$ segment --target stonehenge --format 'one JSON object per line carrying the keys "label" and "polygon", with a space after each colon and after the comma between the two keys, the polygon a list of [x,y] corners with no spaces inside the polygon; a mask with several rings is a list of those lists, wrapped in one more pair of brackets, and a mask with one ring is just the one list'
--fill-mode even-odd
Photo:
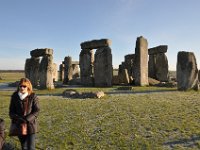
{"label": "stonehenge", "polygon": [[31,82],[33,86],[33,87],[37,87],[38,85],[39,75],[40,59],[39,57],[34,57],[26,59],[25,66],[25,77],[29,79]]}
{"label": "stonehenge", "polygon": [[[97,40],[87,41],[80,44],[82,50],[81,51],[79,56],[80,64],[80,69],[81,81],[82,85],[87,86],[105,87],[112,86],[112,78],[113,74],[112,63],[112,57],[110,45],[111,45],[111,40],[107,39],[99,39],[101,40]],[[97,49],[95,55],[94,53],[94,49]]]}
{"label": "stonehenge", "polygon": [[80,44],[81,46],[81,48],[82,50],[87,49],[96,49],[104,47],[109,47],[111,44],[112,43],[111,40],[107,39],[102,39],[98,40],[86,41]]}
{"label": "stonehenge", "polygon": [[[54,85],[53,81],[56,80],[57,80],[57,66],[53,61],[53,49],[45,48],[43,49],[37,49],[30,51],[31,58],[26,59],[25,66],[25,77],[30,79],[30,80],[33,85],[33,87],[39,87],[42,89],[54,89]],[[40,62],[40,57],[42,57],[41,60]]]}
{"label": "stonehenge", "polygon": [[102,47],[97,49],[95,54],[94,69],[94,82],[96,87],[99,87],[104,86],[102,87],[112,86],[112,78],[113,74],[112,63],[112,59],[111,48],[109,47]]}
{"label": "stonehenge", "polygon": [[[138,37],[136,43],[135,54],[131,54],[125,55],[124,60],[119,66],[118,73],[118,78],[119,84],[133,84],[141,86],[148,85],[148,78],[152,78],[157,80],[161,82],[168,82],[169,78],[168,63],[167,57],[165,54],[167,51],[168,46],[166,45],[162,45],[148,49],[148,45],[147,40],[146,40],[141,36],[142,37]],[[148,66],[147,64],[148,61]]]}
{"label": "stonehenge", "polygon": [[93,69],[94,63],[94,50],[90,49],[92,50],[86,49],[82,49],[79,56],[80,68],[80,76],[82,85],[87,86],[94,86],[94,67]]}
{"label": "stonehenge", "polygon": [[46,89],[52,89],[54,88],[53,79],[53,56],[49,55],[51,56],[46,55],[44,56],[43,57],[40,64],[39,71],[39,80],[40,88],[44,89],[48,88]]}
{"label": "stonehenge", "polygon": [[141,86],[145,86],[149,84],[148,81],[148,43],[146,39],[144,37],[140,36],[141,37],[138,37],[136,41],[135,54],[135,66],[134,75],[135,81],[135,85]]}
{"label": "stonehenge", "polygon": [[166,45],[162,45],[152,48],[148,49],[149,58],[148,65],[148,69],[149,77],[150,77],[159,81],[163,82],[167,82],[169,79],[168,64],[168,60],[166,55],[165,54],[167,51],[168,46]]}
{"label": "stonehenge", "polygon": [[125,55],[124,58],[124,62],[122,62],[119,66],[118,73],[119,83],[127,84],[131,83],[133,79],[134,69],[134,64],[135,54],[127,54],[129,55]]}
{"label": "stonehenge", "polygon": [[[68,56],[65,57],[63,62],[59,66],[59,80],[63,82],[63,84],[74,84],[79,83],[84,86],[106,87],[110,87],[114,84],[125,84],[123,85],[133,84],[137,86],[149,86],[149,79],[155,80],[161,83],[169,82],[170,78],[169,79],[168,60],[166,54],[168,47],[167,45],[160,45],[152,48],[148,48],[148,44],[147,40],[142,36],[137,37],[135,47],[135,53],[125,55],[123,61],[115,72],[118,71],[118,75],[113,75],[112,57],[111,40],[107,39],[93,40],[80,43],[81,49],[79,56],[79,61],[72,61],[72,57]],[[35,49],[30,52],[31,58],[27,58],[25,64],[25,77],[30,79],[32,83],[33,87],[39,87],[43,89],[54,89],[54,82],[58,80],[58,76],[57,65],[53,61],[53,49],[47,48],[40,49]],[[191,89],[199,90],[200,72],[197,67],[196,59],[194,53],[190,52],[180,51],[177,56],[177,66],[176,70],[177,80],[177,89],[181,91],[185,91]]]}
{"label": "stonehenge", "polygon": [[198,72],[199,72],[198,70],[195,56],[193,52],[191,52],[179,51],[177,57],[177,86],[178,90],[183,91],[185,91],[191,89],[198,90],[199,88]]}
{"label": "stonehenge", "polygon": [[59,72],[59,77],[60,81],[64,81],[64,73],[65,69],[64,60],[59,66],[59,70],[60,74]]}
{"label": "stonehenge", "polygon": [[64,59],[64,60],[60,66],[60,80],[63,81],[63,84],[68,84],[70,80],[71,81],[73,79],[79,78],[80,77],[80,73],[79,62],[77,61],[72,61],[72,57],[68,56],[67,55]]}

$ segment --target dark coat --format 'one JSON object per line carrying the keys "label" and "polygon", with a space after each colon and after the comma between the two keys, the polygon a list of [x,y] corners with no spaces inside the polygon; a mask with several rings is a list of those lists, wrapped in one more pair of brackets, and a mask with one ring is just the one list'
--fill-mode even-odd
{"label": "dark coat", "polygon": [[[39,109],[39,104],[38,97],[33,93],[29,95],[22,101],[18,95],[18,92],[14,92],[12,96],[11,97],[10,105],[9,110],[9,115],[11,119],[11,124],[16,124],[19,128],[21,123],[18,121],[20,118],[24,118],[27,122],[27,130],[28,134],[32,134],[38,132],[38,126],[37,117],[39,113],[40,107]],[[27,113],[25,117],[24,115],[24,107],[23,103],[26,102],[28,102]],[[21,132],[21,131],[19,131],[19,136]],[[18,129],[20,130],[20,128]]]}

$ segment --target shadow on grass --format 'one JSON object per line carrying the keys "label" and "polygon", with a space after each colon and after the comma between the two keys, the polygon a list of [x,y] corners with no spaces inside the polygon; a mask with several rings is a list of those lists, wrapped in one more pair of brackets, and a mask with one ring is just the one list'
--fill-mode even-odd
{"label": "shadow on grass", "polygon": [[5,142],[7,143],[4,143],[2,150],[15,150],[16,149],[15,146],[14,147],[11,143]]}
{"label": "shadow on grass", "polygon": [[164,89],[166,90],[157,90],[149,91],[151,90],[139,91],[125,90],[119,90],[108,92],[104,92],[109,95],[110,93],[110,95],[115,94],[149,94],[158,93],[173,92],[177,92],[177,89],[168,89],[170,90]]}
{"label": "shadow on grass", "polygon": [[174,147],[178,145],[184,146],[185,147],[189,147],[198,146],[199,149],[200,147],[200,146],[195,143],[199,141],[200,141],[200,136],[196,136],[192,137],[188,139],[187,138],[181,139],[175,141],[167,142],[164,143],[164,146]]}

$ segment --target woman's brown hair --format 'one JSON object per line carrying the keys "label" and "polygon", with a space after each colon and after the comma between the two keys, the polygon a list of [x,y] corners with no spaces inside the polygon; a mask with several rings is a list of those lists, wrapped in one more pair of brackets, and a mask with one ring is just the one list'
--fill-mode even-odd
{"label": "woman's brown hair", "polygon": [[19,86],[23,85],[27,86],[29,96],[33,91],[32,86],[32,85],[29,79],[27,78],[21,78],[19,82],[19,84],[17,90],[18,92],[19,90]]}

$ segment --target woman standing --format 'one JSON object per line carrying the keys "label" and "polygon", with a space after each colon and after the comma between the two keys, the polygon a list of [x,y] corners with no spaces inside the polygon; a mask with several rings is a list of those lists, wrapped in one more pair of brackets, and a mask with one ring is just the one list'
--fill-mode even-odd
{"label": "woman standing", "polygon": [[26,78],[22,78],[19,83],[19,85],[17,89],[17,91],[15,91],[11,97],[10,105],[9,110],[9,115],[11,119],[10,137],[11,136],[18,136],[19,140],[21,144],[22,150],[35,150],[35,133],[39,131],[38,130],[37,117],[40,109],[39,108],[39,104],[38,99],[35,93],[33,93],[32,86],[31,82]]}

